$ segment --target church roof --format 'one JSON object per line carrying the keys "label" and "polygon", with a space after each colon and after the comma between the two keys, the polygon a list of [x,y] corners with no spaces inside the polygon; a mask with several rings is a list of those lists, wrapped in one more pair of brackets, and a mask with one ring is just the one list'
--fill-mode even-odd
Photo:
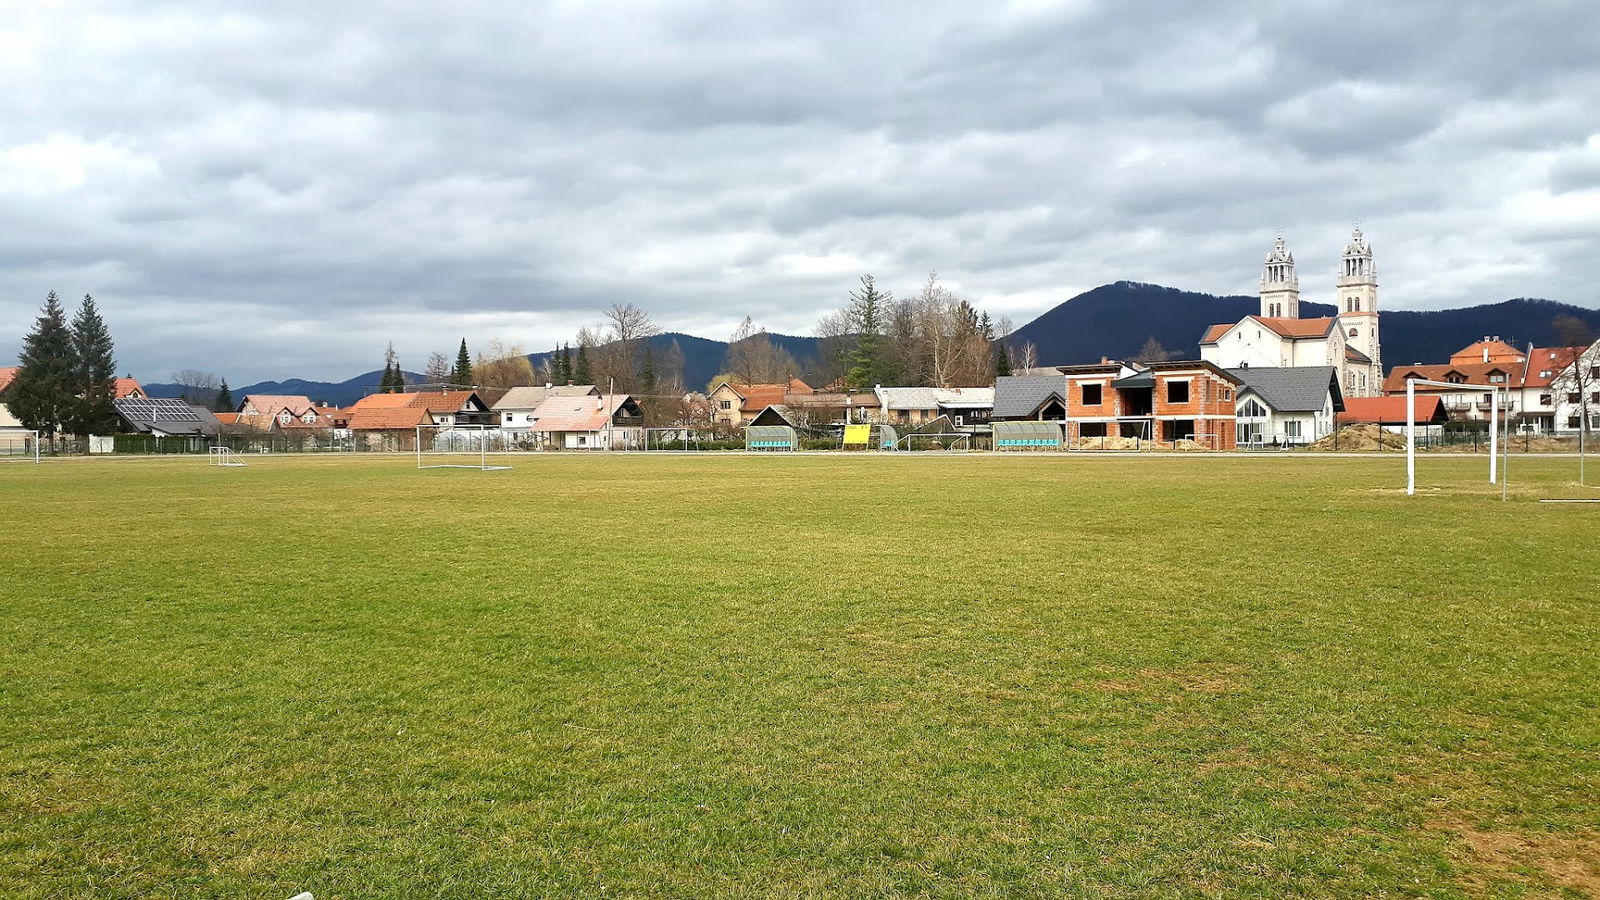
{"label": "church roof", "polygon": [[[1326,338],[1334,326],[1336,319],[1332,317],[1324,317],[1308,319],[1277,317],[1247,316],[1245,320],[1253,320],[1282,337],[1294,340],[1317,339]],[[1239,323],[1210,325],[1202,338],[1200,344],[1211,344],[1217,342]]]}

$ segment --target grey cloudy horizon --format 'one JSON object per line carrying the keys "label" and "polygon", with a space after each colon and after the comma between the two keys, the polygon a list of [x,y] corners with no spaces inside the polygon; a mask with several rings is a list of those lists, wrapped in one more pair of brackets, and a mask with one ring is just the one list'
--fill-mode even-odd
{"label": "grey cloudy horizon", "polygon": [[464,337],[476,349],[493,337],[540,352],[594,324],[611,301],[638,303],[664,328],[724,340],[746,314],[774,332],[804,334],[868,272],[899,294],[933,271],[974,304],[1021,324],[1081,291],[1124,278],[1219,294],[1253,293],[1263,257],[1280,230],[1298,257],[1303,296],[1326,303],[1351,222],[1360,221],[1377,252],[1384,309],[1461,307],[1527,295],[1595,307],[1600,294],[1600,8],[1589,2],[1182,2],[1176,0],[883,4],[834,2],[533,3],[515,9],[489,2],[284,3],[49,2],[13,4],[0,38],[0,365],[12,359],[46,292],[97,298],[118,342],[119,368],[156,382],[182,367],[216,371],[235,385],[292,376],[336,381],[378,367],[389,340],[411,370]]}

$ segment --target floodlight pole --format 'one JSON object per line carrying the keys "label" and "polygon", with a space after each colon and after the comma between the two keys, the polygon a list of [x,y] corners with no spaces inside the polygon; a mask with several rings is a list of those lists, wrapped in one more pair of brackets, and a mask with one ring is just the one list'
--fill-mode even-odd
{"label": "floodlight pole", "polygon": [[1407,446],[1407,496],[1414,495],[1415,491],[1415,413],[1414,409],[1415,393],[1415,379],[1408,378],[1406,382],[1407,386],[1407,422],[1406,426]]}

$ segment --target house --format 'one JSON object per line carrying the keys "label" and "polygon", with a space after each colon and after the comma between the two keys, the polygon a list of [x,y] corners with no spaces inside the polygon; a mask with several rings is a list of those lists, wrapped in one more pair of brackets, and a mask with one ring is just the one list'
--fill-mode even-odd
{"label": "house", "polygon": [[791,377],[784,383],[746,384],[728,381],[720,382],[708,395],[713,425],[728,428],[744,425],[760,411],[773,404],[792,404],[795,398],[813,394],[814,390],[805,382],[800,379]]}
{"label": "house", "polygon": [[1504,391],[1501,402],[1504,414],[1511,416],[1520,431],[1532,433],[1554,433],[1577,430],[1581,395],[1573,367],[1586,350],[1582,347],[1529,347],[1526,352],[1505,352],[1506,345],[1490,337],[1452,354],[1450,364],[1416,364],[1392,368],[1383,386],[1387,396],[1405,396],[1409,379],[1420,379],[1457,384],[1459,389],[1426,384],[1414,386],[1415,393],[1439,397],[1448,416],[1455,421],[1487,422],[1490,417],[1494,390]]}
{"label": "house", "polygon": [[1311,443],[1334,430],[1335,417],[1345,406],[1338,379],[1337,369],[1331,366],[1310,367],[1246,368],[1230,370],[1243,383],[1235,393],[1236,443],[1241,446],[1257,445],[1292,446]]}
{"label": "house", "polygon": [[1376,271],[1371,247],[1358,227],[1343,252],[1341,272],[1336,282],[1337,316],[1301,319],[1298,278],[1293,255],[1280,237],[1266,259],[1260,284],[1260,314],[1247,316],[1236,323],[1211,325],[1200,339],[1201,360],[1227,369],[1320,366],[1331,366],[1338,370],[1344,396],[1372,396],[1380,393],[1382,374]]}
{"label": "house", "polygon": [[[1345,410],[1336,416],[1336,426],[1341,427],[1362,424],[1378,425],[1386,431],[1404,433],[1407,422],[1406,396],[1400,395],[1371,398],[1350,398],[1345,401]],[[1445,405],[1440,397],[1432,395],[1417,395],[1416,400],[1415,420],[1422,434],[1439,434],[1449,418]]]}
{"label": "house", "polygon": [[789,393],[785,395],[784,404],[798,421],[809,426],[818,427],[872,422],[880,419],[881,406],[876,393],[869,391],[857,391],[840,389],[807,393]]}
{"label": "house", "polygon": [[625,394],[608,395],[556,396],[547,398],[534,412],[535,428],[530,434],[543,445],[558,449],[635,449],[643,447],[645,435],[643,410],[635,399]]}
{"label": "house", "polygon": [[1004,376],[997,377],[994,389],[994,403],[992,417],[993,421],[1063,421],[1066,417],[1066,382],[1059,370],[1054,370],[1048,375]]}
{"label": "house", "polygon": [[146,434],[162,437],[175,436],[207,437],[219,434],[222,425],[214,414],[202,407],[192,405],[176,399],[156,399],[141,397],[114,398],[112,405],[122,424],[124,432]]}
{"label": "house", "polygon": [[0,456],[33,454],[33,432],[25,428],[22,423],[13,416],[4,404],[0,404]]}
{"label": "house", "polygon": [[1098,364],[1058,367],[1064,376],[1069,444],[1082,438],[1125,437],[1166,442],[1188,439],[1218,450],[1234,449],[1236,441],[1235,414],[1236,391],[1243,383],[1237,376],[1211,363],[1199,360],[1158,362],[1141,364],[1107,360]]}
{"label": "house", "polygon": [[492,405],[491,409],[499,418],[499,425],[502,430],[524,432],[533,430],[535,410],[549,397],[573,397],[598,395],[600,391],[593,385],[553,385],[548,383],[542,386],[515,387],[510,389]]}
{"label": "house", "polygon": [[114,379],[113,386],[113,399],[142,399],[148,397],[139,382],[130,376],[125,376]]}
{"label": "house", "polygon": [[284,430],[296,428],[331,428],[331,422],[324,422],[309,397],[302,395],[249,394],[242,399],[233,425],[265,431]]}
{"label": "house", "polygon": [[796,429],[803,426],[788,406],[775,404],[765,408],[750,420],[749,426],[775,426]]}
{"label": "house", "polygon": [[965,431],[981,430],[989,422],[994,406],[995,389],[990,387],[935,388],[919,387],[886,387],[879,385],[874,390],[881,407],[881,419],[884,423],[897,426],[906,425],[918,426],[945,416],[955,429]]}

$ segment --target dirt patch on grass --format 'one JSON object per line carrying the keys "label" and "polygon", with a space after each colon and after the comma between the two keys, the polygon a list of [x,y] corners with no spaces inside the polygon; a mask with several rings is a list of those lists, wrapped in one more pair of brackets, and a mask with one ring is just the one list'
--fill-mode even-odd
{"label": "dirt patch on grass", "polygon": [[1431,828],[1452,833],[1461,841],[1461,858],[1469,867],[1463,878],[1466,887],[1478,893],[1488,893],[1495,883],[1508,881],[1523,884],[1550,883],[1590,898],[1600,898],[1600,831],[1589,829],[1568,833],[1523,834],[1507,831],[1487,830],[1459,819],[1441,819],[1430,824]]}
{"label": "dirt patch on grass", "polygon": [[1094,684],[1098,690],[1119,693],[1168,690],[1174,688],[1180,691],[1208,694],[1222,694],[1238,689],[1237,677],[1243,670],[1239,666],[1226,665],[1217,667],[1168,670],[1148,668],[1139,669],[1131,676],[1101,680]]}

